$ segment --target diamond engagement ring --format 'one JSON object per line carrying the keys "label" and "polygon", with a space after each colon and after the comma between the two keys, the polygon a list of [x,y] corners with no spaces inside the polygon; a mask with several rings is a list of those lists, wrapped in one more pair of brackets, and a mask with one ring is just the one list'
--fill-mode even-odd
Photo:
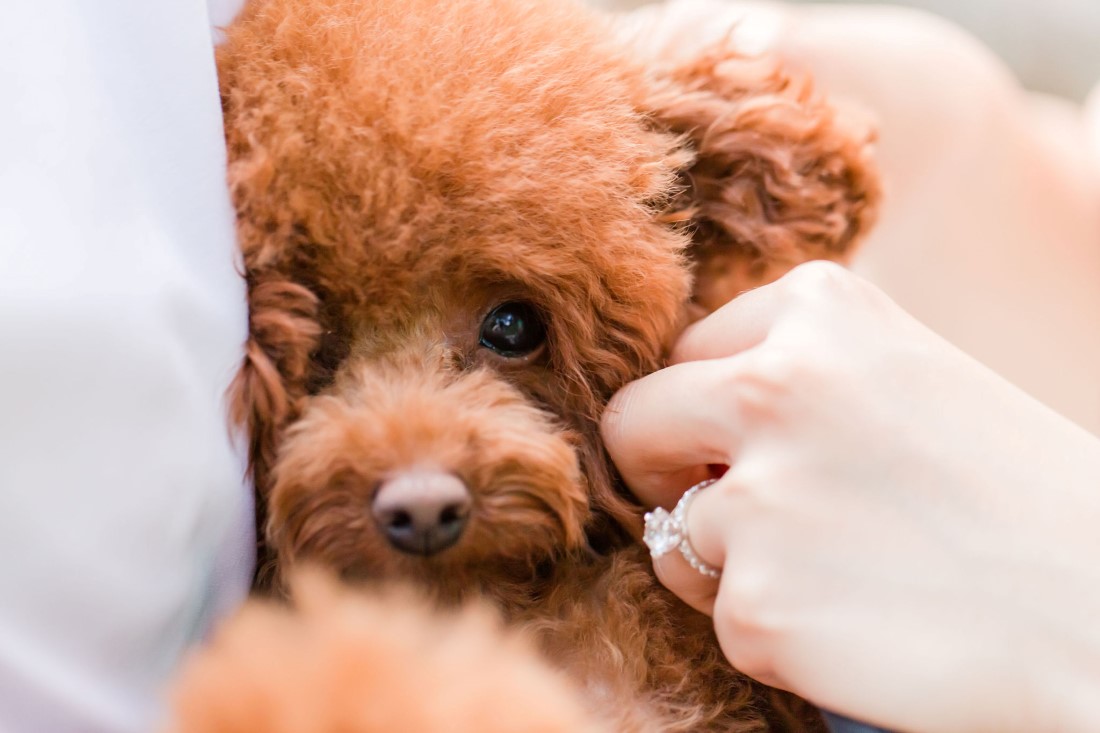
{"label": "diamond engagement ring", "polygon": [[690,566],[705,576],[717,579],[721,573],[720,569],[715,568],[702,561],[689,541],[686,517],[688,506],[698,492],[714,483],[717,479],[711,479],[695,485],[685,492],[671,513],[659,507],[644,515],[645,526],[643,539],[655,560],[674,550],[678,549]]}

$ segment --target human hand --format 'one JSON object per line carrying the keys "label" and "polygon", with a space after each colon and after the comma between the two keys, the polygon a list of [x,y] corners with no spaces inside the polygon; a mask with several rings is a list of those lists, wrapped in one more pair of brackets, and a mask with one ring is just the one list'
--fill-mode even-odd
{"label": "human hand", "polygon": [[1087,106],[1025,92],[1005,64],[978,40],[942,17],[898,5],[770,2],[750,0],[667,0],[630,13],[619,20],[623,35],[645,53],[674,60],[724,38],[743,51],[776,54],[790,70],[809,73],[815,87],[853,123],[869,120],[879,132],[875,156],[885,190],[877,224],[851,264],[922,322],[1062,414],[1100,435],[1100,289],[1096,286],[1100,265],[1100,87]]}
{"label": "human hand", "polygon": [[658,577],[688,603],[714,615],[720,644],[733,664],[755,678],[799,693],[823,707],[895,729],[933,731],[1100,730],[1095,690],[1100,688],[1100,540],[1094,526],[1100,515],[1100,442],[1027,396],[926,329],[872,286],[835,265],[810,262],[776,282],[742,296],[687,331],[673,353],[672,366],[626,387],[611,402],[603,424],[606,443],[626,482],[650,505],[672,506],[686,487],[708,476],[708,464],[730,466],[719,482],[697,494],[686,515],[692,545],[705,562],[724,569],[719,582],[697,574],[676,551],[656,561]]}

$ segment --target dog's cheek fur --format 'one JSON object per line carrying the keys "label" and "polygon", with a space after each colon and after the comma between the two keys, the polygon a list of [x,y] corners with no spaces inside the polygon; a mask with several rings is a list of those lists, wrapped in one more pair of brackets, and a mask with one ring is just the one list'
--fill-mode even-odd
{"label": "dog's cheek fur", "polygon": [[[541,385],[532,385],[527,389],[540,396],[580,436],[575,448],[587,482],[592,510],[588,537],[599,545],[613,544],[623,528],[636,535],[641,515],[640,505],[621,487],[603,447],[598,424],[610,396],[630,382],[661,367],[673,337],[684,324],[684,304],[690,293],[685,263],[674,255],[649,262],[654,278],[639,278],[638,287],[648,292],[619,296],[618,292],[595,304],[580,297],[557,306],[550,367]],[[602,286],[594,272],[576,280],[596,292]]]}
{"label": "dog's cheek fur", "polygon": [[[496,580],[493,568],[506,560],[530,571],[533,564],[582,545],[588,512],[586,489],[575,456],[576,436],[556,425],[512,387],[483,369],[459,375],[411,368],[409,362],[350,362],[333,393],[313,398],[301,419],[289,430],[279,455],[270,501],[268,538],[285,568],[301,560],[317,561],[340,572],[373,577],[420,577],[433,572],[432,582],[473,590]],[[389,547],[370,519],[370,502],[374,488],[387,477],[417,466],[452,472],[464,480],[474,497],[474,508],[466,533],[444,558],[429,568],[423,559],[407,557]]]}
{"label": "dog's cheek fur", "polygon": [[874,222],[881,193],[878,173],[871,159],[872,129],[844,120],[829,103],[815,93],[809,80],[792,76],[774,57],[743,57],[722,43],[689,60],[664,71],[646,103],[657,121],[685,137],[697,156],[682,172],[684,187],[665,218],[690,225],[696,282],[694,301],[710,312],[747,289],[769,282],[799,263],[813,259],[845,260]]}

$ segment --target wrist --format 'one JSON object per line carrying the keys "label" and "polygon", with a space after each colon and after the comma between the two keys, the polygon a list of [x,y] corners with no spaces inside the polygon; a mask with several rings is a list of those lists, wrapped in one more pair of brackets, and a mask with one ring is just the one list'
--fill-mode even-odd
{"label": "wrist", "polygon": [[[1100,516],[1100,441],[1045,409],[1032,413],[1030,422],[1015,420],[1012,424],[1029,426],[1030,431],[999,443],[995,454],[1012,457],[1001,464],[1004,470],[994,477],[983,473],[974,494],[984,497],[983,503],[971,506],[973,523],[965,521],[958,526],[956,559],[966,577],[967,588],[959,595],[970,600],[976,622],[958,643],[976,662],[962,681],[962,689],[980,693],[961,703],[959,720],[970,721],[960,729],[1008,732],[1056,731],[1067,733],[1100,731],[1100,565],[1100,537],[1094,529]],[[1029,450],[1004,450],[1014,443]]]}
{"label": "wrist", "polygon": [[1100,441],[1073,426],[1052,449],[1064,461],[1047,466],[1042,499],[1057,512],[1049,516],[1038,506],[1033,513],[1037,531],[1025,543],[1031,554],[1031,574],[1025,577],[1019,591],[1024,601],[1021,606],[1031,624],[1021,630],[1036,642],[1035,653],[1020,660],[1030,672],[1030,688],[1026,693],[1034,714],[1031,725],[1020,730],[1056,730],[1061,733],[1100,732],[1100,568],[1095,564],[1100,555],[1100,537],[1094,529],[1100,516]]}
{"label": "wrist", "polygon": [[1052,664],[1033,664],[1033,710],[1029,724],[1020,726],[1021,731],[1054,730],[1064,733],[1093,733],[1100,730],[1100,667],[1095,650],[1075,650],[1071,655],[1059,654]]}

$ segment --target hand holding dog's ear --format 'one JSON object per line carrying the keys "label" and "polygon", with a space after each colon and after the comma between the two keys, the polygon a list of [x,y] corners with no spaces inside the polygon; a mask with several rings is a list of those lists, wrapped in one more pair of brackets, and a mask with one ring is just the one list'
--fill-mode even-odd
{"label": "hand holding dog's ear", "polygon": [[1037,727],[1096,731],[1095,679],[1100,637],[1092,620],[1100,610],[1100,592],[1094,560],[1100,550],[1094,524],[1100,508],[1100,441],[1022,393],[921,325],[866,281],[830,263],[809,263],[713,313],[686,331],[673,355],[674,365],[629,385],[613,399],[604,417],[605,444],[624,477],[646,504],[669,506],[715,462],[730,466],[721,479],[694,495],[685,514],[690,544],[703,562],[722,571],[717,580],[699,574],[675,551],[655,562],[660,580],[695,608],[712,613],[723,651],[738,669],[829,709],[900,730],[1033,730]]}
{"label": "hand holding dog's ear", "polygon": [[[809,80],[789,74],[775,57],[743,55],[733,31],[701,45],[697,39],[664,47],[646,34],[670,30],[656,25],[636,30],[635,46],[649,46],[646,60],[656,68],[654,90],[646,102],[647,110],[660,124],[683,136],[695,159],[682,172],[682,190],[665,215],[667,220],[687,224],[692,234],[696,277],[695,302],[712,311],[748,288],[773,280],[794,266],[810,259],[844,260],[873,223],[880,193],[878,173],[869,159],[873,132],[864,124],[838,114],[829,101],[816,94]],[[673,23],[700,24],[704,21],[688,12]]]}

